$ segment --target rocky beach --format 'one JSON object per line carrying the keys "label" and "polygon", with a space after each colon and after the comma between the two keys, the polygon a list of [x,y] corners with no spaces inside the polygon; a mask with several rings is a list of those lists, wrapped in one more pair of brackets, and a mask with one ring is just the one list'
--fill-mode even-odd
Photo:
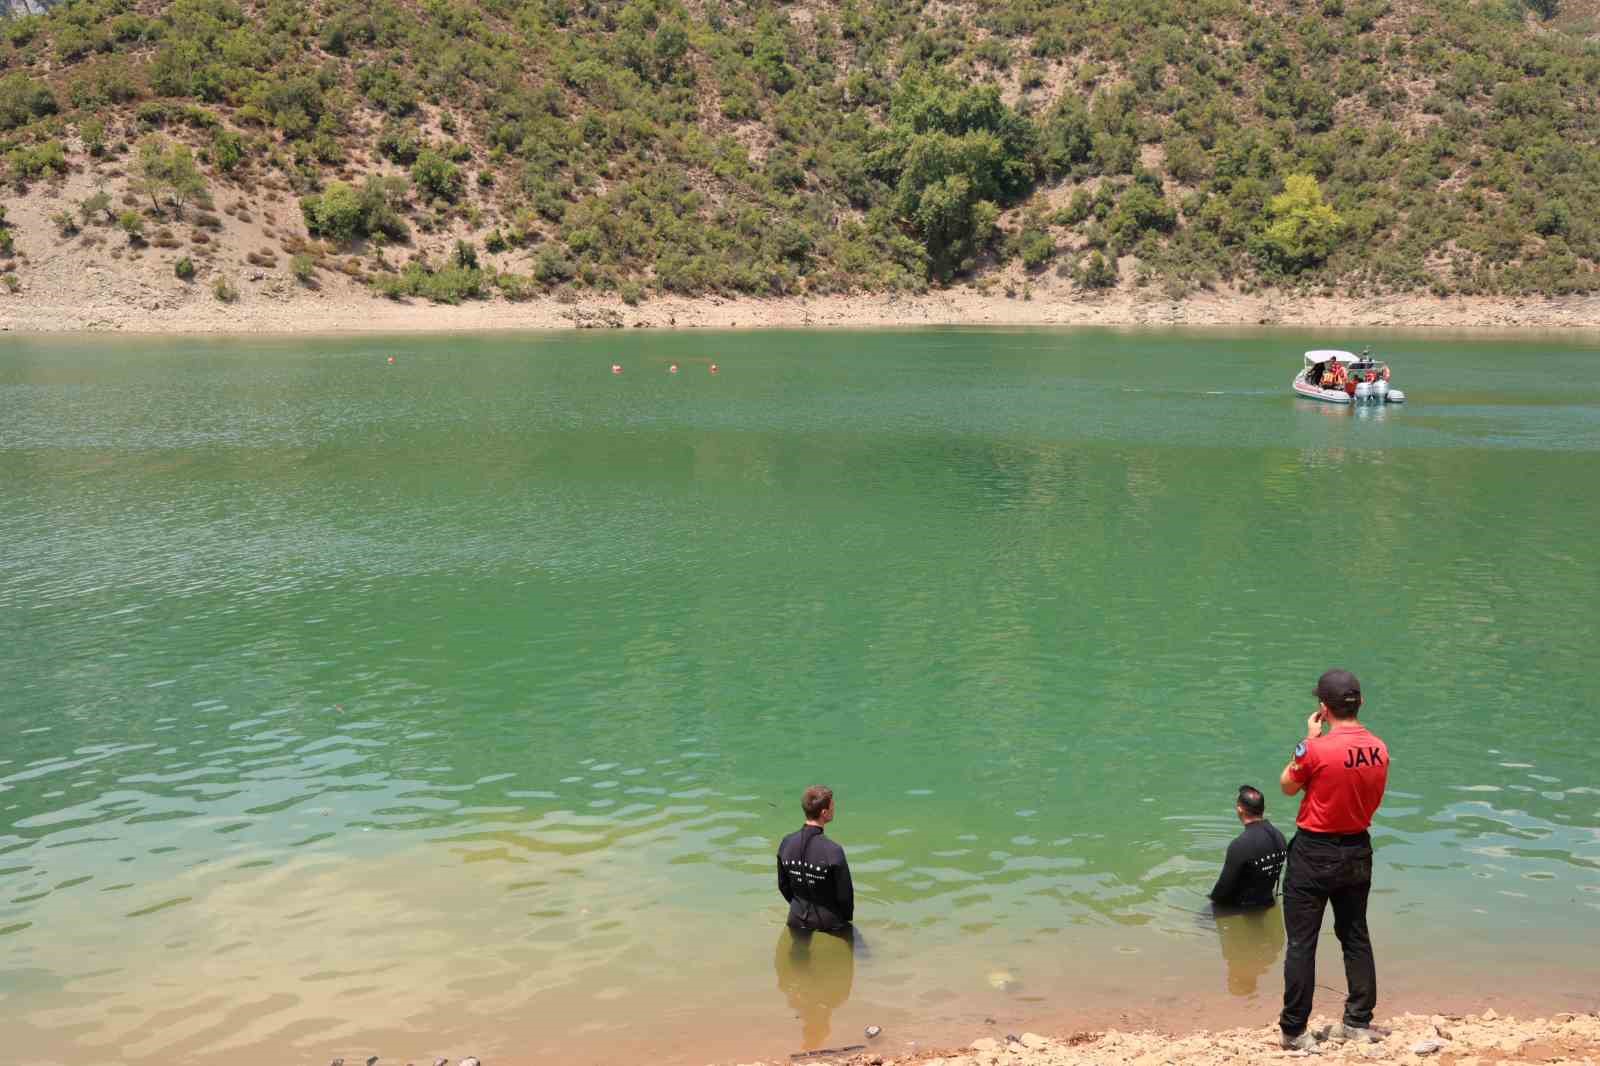
{"label": "rocky beach", "polygon": [[[1590,1064],[1600,1061],[1600,1014],[1563,1013],[1532,1019],[1501,1016],[1491,1008],[1477,1014],[1455,1015],[1404,1014],[1381,1023],[1387,1034],[1379,1041],[1361,1044],[1324,1041],[1315,1052],[1282,1050],[1275,1026],[1170,1034],[1152,1031],[1123,1032],[1116,1030],[1043,1036],[1031,1032],[980,1037],[965,1048],[920,1051],[899,1056],[882,1054],[869,1046],[836,1052],[791,1055],[791,1063],[831,1062],[841,1066],[1140,1066],[1245,1066],[1301,1059],[1330,1062],[1393,1063],[1408,1066],[1437,1063],[1441,1066],[1494,1066],[1507,1063]],[[1324,1030],[1337,1019],[1315,1018],[1312,1031]],[[762,1061],[739,1066],[781,1066],[777,1062]]]}

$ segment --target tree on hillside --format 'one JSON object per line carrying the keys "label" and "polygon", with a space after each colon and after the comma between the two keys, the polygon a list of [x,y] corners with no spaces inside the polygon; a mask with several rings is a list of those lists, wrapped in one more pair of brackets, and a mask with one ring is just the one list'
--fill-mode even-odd
{"label": "tree on hillside", "polygon": [[36,81],[23,72],[17,71],[0,78],[0,130],[10,130],[28,123],[38,118],[56,113],[58,106],[56,99],[48,85],[41,81]]}
{"label": "tree on hillside", "polygon": [[309,232],[343,243],[362,237],[382,236],[390,240],[403,241],[409,239],[409,231],[398,210],[405,194],[405,179],[395,176],[369,175],[359,190],[343,181],[331,181],[322,193],[306,197],[301,202],[302,212]]}
{"label": "tree on hillside", "polygon": [[1333,208],[1324,201],[1320,185],[1314,175],[1294,174],[1285,179],[1283,192],[1271,198],[1267,205],[1267,225],[1252,241],[1253,249],[1265,264],[1288,273],[1294,273],[1320,263],[1332,252],[1344,229],[1343,220]]}
{"label": "tree on hillside", "polygon": [[169,145],[162,137],[150,136],[139,142],[134,188],[151,199],[153,207],[159,211],[163,194],[177,216],[181,219],[183,206],[204,196],[206,183],[189,148],[182,144]]}
{"label": "tree on hillside", "polygon": [[436,150],[430,147],[421,151],[411,169],[411,177],[414,184],[430,199],[454,202],[461,194],[463,183],[459,167],[452,163]]}
{"label": "tree on hillside", "polygon": [[179,144],[173,146],[167,154],[166,169],[166,183],[169,197],[177,216],[181,219],[184,204],[202,200],[206,191],[206,182],[199,170],[191,151],[187,145]]}
{"label": "tree on hillside", "polygon": [[890,129],[872,158],[871,167],[895,188],[895,212],[925,243],[931,277],[942,282],[969,266],[971,259],[992,239],[1000,208],[1014,203],[1030,191],[1037,171],[1038,131],[1030,119],[1004,104],[994,86],[960,87],[945,81],[909,79],[891,106]]}

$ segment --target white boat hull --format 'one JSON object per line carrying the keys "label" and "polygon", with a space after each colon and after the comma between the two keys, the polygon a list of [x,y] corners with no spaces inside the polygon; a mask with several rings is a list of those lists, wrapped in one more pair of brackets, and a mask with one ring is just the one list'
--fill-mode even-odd
{"label": "white boat hull", "polygon": [[1296,375],[1292,383],[1293,390],[1297,395],[1317,401],[1336,404],[1349,405],[1353,403],[1353,398],[1343,389],[1322,388],[1308,383],[1302,375]]}
{"label": "white boat hull", "polygon": [[[1321,402],[1342,405],[1353,405],[1356,399],[1343,389],[1323,388],[1313,385],[1306,381],[1302,375],[1296,375],[1292,382],[1292,388],[1296,395]],[[1386,403],[1405,403],[1405,394],[1400,390],[1391,388],[1382,394],[1373,394],[1364,401],[1375,406]]]}

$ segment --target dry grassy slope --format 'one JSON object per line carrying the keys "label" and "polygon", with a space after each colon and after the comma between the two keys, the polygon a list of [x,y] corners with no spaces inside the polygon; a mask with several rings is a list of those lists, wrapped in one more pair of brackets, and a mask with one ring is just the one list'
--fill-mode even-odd
{"label": "dry grassy slope", "polygon": [[[229,176],[206,166],[211,208],[151,220],[147,246],[131,245],[121,231],[99,219],[66,237],[51,219],[99,188],[108,191],[117,205],[147,206],[130,192],[131,146],[139,135],[132,105],[105,110],[111,152],[94,159],[74,137],[68,136],[69,174],[5,193],[4,200],[19,255],[0,269],[16,274],[21,289],[1,300],[31,300],[105,311],[169,311],[218,303],[211,287],[219,277],[231,282],[245,302],[341,302],[368,292],[361,279],[421,254],[440,262],[460,239],[478,240],[484,267],[526,274],[531,252],[517,249],[493,256],[482,250],[482,236],[508,219],[514,203],[473,180],[479,170],[490,169],[489,157],[470,118],[463,117],[452,139],[441,132],[440,117],[448,108],[424,102],[415,118],[433,140],[459,139],[475,150],[466,164],[469,210],[432,234],[414,228],[410,246],[379,249],[362,242],[339,250],[308,237],[296,196],[283,175],[256,159]],[[1026,97],[1041,110],[1067,89],[1087,94],[1123,79],[1119,63],[1078,53],[1055,59],[1030,61],[1042,74],[1037,87],[1021,88],[1022,63],[987,71],[1011,102]],[[347,151],[345,163],[324,168],[324,178],[357,182],[367,174],[403,172],[379,156],[375,142],[385,116],[362,102],[353,85],[353,63],[346,63],[343,75],[354,107],[341,140]],[[1078,293],[1072,281],[1049,272],[1029,277],[1015,262],[985,267],[979,286],[1049,299],[1070,298]],[[720,112],[713,78],[703,77],[702,127],[708,135],[732,135],[759,161],[774,138],[763,122],[730,122]],[[1420,106],[1434,87],[1430,80],[1390,73],[1386,80],[1402,111],[1402,126],[1415,131],[1439,121]],[[1374,31],[1380,40],[1407,35],[1407,24],[1430,13],[1428,0],[1393,0]],[[1582,32],[1600,28],[1600,0],[1566,0],[1560,20],[1536,32]],[[1012,226],[1033,205],[1063,206],[1077,186],[1073,182],[1042,186],[1033,200],[1002,215],[1001,227]],[[976,4],[934,0],[924,8],[929,23],[974,19]],[[838,14],[835,0],[805,0],[786,9],[791,22],[805,28],[821,13]],[[67,75],[82,66],[43,59],[33,70],[53,83],[64,100]],[[316,277],[305,285],[292,279],[288,263],[296,251],[309,251],[317,259]],[[1254,11],[1285,19],[1305,8],[1294,0],[1253,0]],[[1339,102],[1339,122],[1371,122],[1359,97]],[[175,124],[161,133],[201,149],[209,135]],[[174,263],[186,255],[196,265],[196,276],[186,283],[175,276]],[[1142,147],[1142,164],[1159,170],[1163,154],[1159,144]],[[227,127],[243,131],[227,105],[206,105]],[[153,17],[166,6],[154,0],[141,0],[134,9]],[[1060,232],[1061,247],[1068,252],[1083,244],[1071,232]],[[1188,191],[1169,176],[1164,180],[1170,198]],[[150,59],[153,47],[129,53],[135,64]],[[1213,31],[1226,41],[1236,29],[1220,22]],[[225,322],[229,308],[215,305],[206,312]],[[1125,259],[1122,288],[1129,289],[1133,272]],[[1029,43],[1025,38],[1012,42],[1021,56]],[[418,0],[401,0],[404,6],[421,11]],[[718,190],[708,181],[706,192],[714,202]],[[310,62],[336,58],[316,52]]]}

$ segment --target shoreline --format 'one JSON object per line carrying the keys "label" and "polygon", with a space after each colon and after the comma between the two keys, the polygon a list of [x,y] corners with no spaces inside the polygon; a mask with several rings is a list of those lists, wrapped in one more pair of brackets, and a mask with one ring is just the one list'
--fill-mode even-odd
{"label": "shoreline", "polygon": [[1294,298],[1280,294],[1209,293],[1177,301],[1154,299],[1136,289],[1088,297],[1046,292],[1030,298],[1000,296],[964,289],[909,296],[888,295],[773,298],[666,297],[630,306],[613,297],[565,303],[549,298],[514,304],[500,299],[451,305],[383,300],[361,290],[312,292],[260,285],[230,305],[182,285],[164,293],[119,293],[110,298],[57,296],[59,303],[35,303],[34,293],[0,299],[0,331],[18,335],[72,333],[120,333],[131,335],[282,334],[383,334],[600,329],[846,329],[922,327],[1142,327],[1149,328],[1266,327],[1451,331],[1600,333],[1600,297],[1472,298],[1413,295],[1369,298],[1319,297]]}
{"label": "shoreline", "polygon": [[[1444,1066],[1487,1066],[1494,1063],[1550,1063],[1591,1066],[1600,1060],[1600,1013],[1564,1012],[1523,1020],[1488,1009],[1473,1014],[1404,1014],[1375,1022],[1389,1033],[1377,1042],[1362,1045],[1325,1041],[1312,1053],[1282,1050],[1275,1025],[1170,1034],[1153,1029],[1066,1032],[1044,1036],[1031,1032],[983,1036],[963,1047],[890,1052],[884,1038],[854,1037],[845,1048],[791,1054],[787,1059],[741,1061],[736,1066],[782,1066],[786,1063],[831,1063],[835,1066],[1108,1066],[1112,1063],[1131,1063],[1135,1066],[1234,1066],[1308,1058],[1342,1062],[1390,1062],[1413,1066],[1433,1061]],[[1314,1015],[1310,1031],[1321,1031],[1339,1019]]]}

